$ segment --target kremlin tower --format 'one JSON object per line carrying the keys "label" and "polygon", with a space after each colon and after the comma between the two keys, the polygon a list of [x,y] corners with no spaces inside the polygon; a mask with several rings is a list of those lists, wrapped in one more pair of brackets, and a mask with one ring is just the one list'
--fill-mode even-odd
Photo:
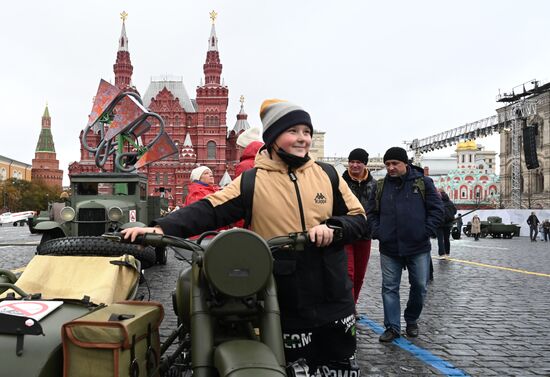
{"label": "kremlin tower", "polygon": [[56,157],[55,147],[51,130],[51,118],[49,112],[48,106],[46,105],[42,118],[42,123],[41,130],[35,152],[35,157],[32,161],[32,166],[31,177],[32,181],[40,181],[48,185],[62,190],[63,171],[59,169],[59,162]]}

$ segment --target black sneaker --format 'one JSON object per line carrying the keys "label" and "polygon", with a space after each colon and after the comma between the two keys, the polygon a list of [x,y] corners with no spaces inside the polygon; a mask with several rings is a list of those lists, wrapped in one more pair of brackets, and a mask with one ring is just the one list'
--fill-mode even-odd
{"label": "black sneaker", "polygon": [[418,337],[419,333],[419,329],[417,324],[407,324],[406,328],[406,332],[407,336],[412,338],[417,337]]}
{"label": "black sneaker", "polygon": [[382,342],[391,342],[396,339],[400,337],[400,335],[395,329],[391,328],[387,328],[383,334],[379,337],[379,341]]}

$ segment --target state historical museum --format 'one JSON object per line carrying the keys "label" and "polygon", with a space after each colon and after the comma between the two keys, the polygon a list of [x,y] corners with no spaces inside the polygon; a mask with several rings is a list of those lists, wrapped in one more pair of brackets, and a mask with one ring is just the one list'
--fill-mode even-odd
{"label": "state historical museum", "polygon": [[[249,127],[242,105],[234,127],[229,131],[226,123],[228,100],[228,87],[221,80],[222,66],[219,55],[217,39],[214,22],[216,14],[211,12],[212,25],[205,62],[203,66],[204,80],[196,89],[196,99],[190,99],[182,79],[165,77],[151,80],[149,86],[142,97],[145,107],[161,116],[165,123],[165,131],[178,147],[178,154],[139,169],[139,173],[148,175],[149,194],[168,197],[170,206],[181,206],[186,195],[191,172],[196,166],[206,165],[213,171],[216,182],[227,183],[233,176],[235,166],[240,156],[236,144],[237,136]],[[126,14],[122,13],[123,22],[116,60],[114,65],[115,85],[122,90],[138,92],[132,84],[133,67],[131,63],[125,27]],[[69,175],[87,172],[96,172],[100,170],[95,166],[94,156],[81,145],[81,154],[80,161],[71,163],[69,167]],[[158,134],[158,124],[152,123],[151,129],[142,136],[144,145]],[[112,163],[107,163],[106,169],[112,172]]]}

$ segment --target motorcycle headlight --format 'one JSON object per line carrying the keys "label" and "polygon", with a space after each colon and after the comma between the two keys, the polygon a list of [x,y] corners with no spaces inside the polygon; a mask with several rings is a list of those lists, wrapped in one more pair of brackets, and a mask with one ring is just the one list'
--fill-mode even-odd
{"label": "motorcycle headlight", "polygon": [[108,212],[108,216],[109,220],[114,221],[119,221],[121,220],[123,216],[123,212],[121,208],[117,207],[111,207]]}
{"label": "motorcycle headlight", "polygon": [[75,218],[75,210],[71,207],[64,207],[60,212],[60,216],[62,220],[66,222],[71,221]]}
{"label": "motorcycle headlight", "polygon": [[235,229],[222,232],[212,239],[206,248],[204,256],[204,271],[209,282],[220,292],[231,297],[246,297],[258,292],[265,287],[271,276],[273,259],[269,248],[265,241],[256,234],[250,231],[242,229]]}

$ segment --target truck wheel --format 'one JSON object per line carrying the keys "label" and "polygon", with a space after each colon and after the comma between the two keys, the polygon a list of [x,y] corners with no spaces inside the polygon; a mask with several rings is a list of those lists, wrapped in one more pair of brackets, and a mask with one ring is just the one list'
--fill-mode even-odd
{"label": "truck wheel", "polygon": [[15,228],[18,224],[18,222],[14,222],[13,225]]}
{"label": "truck wheel", "polygon": [[155,251],[153,247],[142,247],[135,245],[122,243],[118,243],[99,237],[64,237],[50,240],[43,243],[38,246],[36,254],[41,255],[78,256],[120,256],[126,254],[132,255],[140,261],[142,269],[149,268],[155,264]]}
{"label": "truck wheel", "polygon": [[166,247],[156,247],[155,250],[155,255],[156,263],[160,265],[166,265],[167,261],[167,251]]}

